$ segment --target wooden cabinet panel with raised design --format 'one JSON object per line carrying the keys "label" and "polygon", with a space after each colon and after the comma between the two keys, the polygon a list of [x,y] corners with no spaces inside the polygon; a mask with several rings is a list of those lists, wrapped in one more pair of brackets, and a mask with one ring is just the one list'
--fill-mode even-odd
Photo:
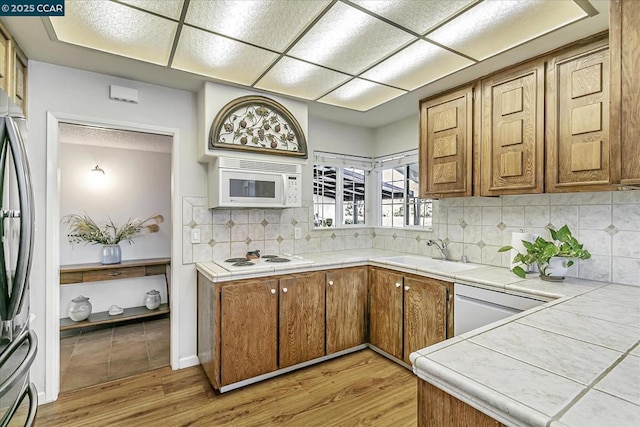
{"label": "wooden cabinet panel with raised design", "polygon": [[333,353],[360,345],[366,342],[365,334],[367,313],[367,283],[368,276],[366,267],[356,267],[329,272],[326,275],[326,344],[327,354]]}
{"label": "wooden cabinet panel with raised design", "polygon": [[556,192],[606,190],[611,189],[610,183],[609,104],[609,51],[606,40],[567,52],[551,59],[547,66],[546,133],[546,192]]}
{"label": "wooden cabinet panel with raised design", "polygon": [[403,329],[403,275],[386,270],[371,268],[369,280],[370,303],[369,307],[370,315],[370,343],[387,353],[399,359],[403,359],[402,333]]}
{"label": "wooden cabinet panel with raised design", "polygon": [[10,59],[10,36],[8,32],[4,26],[0,22],[0,88],[6,93],[10,93],[10,66],[11,62]]}
{"label": "wooden cabinet panel with raised design", "polygon": [[220,317],[220,340],[221,344],[220,353],[221,384],[225,385],[273,371],[278,368],[278,281],[273,279],[263,279],[246,280],[223,286],[221,290]]}
{"label": "wooden cabinet panel with raised design", "polygon": [[640,93],[640,18],[640,2],[633,0],[613,0],[610,5],[611,98],[611,127],[610,131],[611,153],[611,175],[613,184],[640,186],[640,144],[637,139],[640,134],[640,103],[637,98]]}
{"label": "wooden cabinet panel with raised design", "polygon": [[283,368],[323,356],[325,352],[325,274],[321,272],[297,274],[280,279],[279,338],[279,368]]}
{"label": "wooden cabinet panel with raised design", "polygon": [[404,355],[403,360],[410,365],[409,354],[415,351],[447,339],[447,306],[448,298],[447,283],[435,279],[427,278],[404,277]]}
{"label": "wooden cabinet panel with raised design", "polygon": [[482,118],[481,141],[482,146],[481,167],[481,195],[486,196],[509,194],[541,193],[543,189],[544,131],[544,62],[540,60],[492,76],[482,81]]}
{"label": "wooden cabinet panel with raised design", "polygon": [[469,87],[431,99],[420,101],[420,142],[419,146],[420,178],[420,192],[422,197],[472,196],[472,183],[473,99],[473,87]]}

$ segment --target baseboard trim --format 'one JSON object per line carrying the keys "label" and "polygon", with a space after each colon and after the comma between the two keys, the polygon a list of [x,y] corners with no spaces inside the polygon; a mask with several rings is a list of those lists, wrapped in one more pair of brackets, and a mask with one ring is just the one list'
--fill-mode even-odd
{"label": "baseboard trim", "polygon": [[390,354],[371,344],[367,344],[370,349],[383,356],[404,367],[409,370],[414,371],[413,370],[412,366],[407,364],[402,360],[401,360]]}
{"label": "baseboard trim", "polygon": [[198,355],[193,355],[182,358],[179,359],[179,365],[176,369],[182,369],[194,366],[199,365],[199,360],[197,356]]}

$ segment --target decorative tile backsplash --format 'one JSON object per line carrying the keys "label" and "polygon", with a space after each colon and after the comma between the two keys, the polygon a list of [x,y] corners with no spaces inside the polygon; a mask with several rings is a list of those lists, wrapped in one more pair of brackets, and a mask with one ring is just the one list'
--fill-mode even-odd
{"label": "decorative tile backsplash", "polygon": [[[496,252],[500,247],[511,243],[511,233],[523,230],[549,238],[547,227],[558,228],[566,224],[592,254],[592,259],[577,262],[569,271],[569,276],[595,280],[640,285],[637,273],[640,269],[640,191],[617,191],[611,192],[528,195],[485,198],[481,197],[435,200],[433,206],[433,227],[431,231],[396,228],[313,229],[310,207],[290,209],[258,209],[208,210],[205,197],[185,197],[183,201],[183,264],[245,255],[248,250],[260,249],[263,253],[292,254],[363,248],[378,248],[436,257],[440,252],[424,244],[426,239],[443,239],[447,244],[450,258],[461,259],[465,254],[469,262],[509,267],[509,255]],[[201,232],[201,244],[190,244],[191,229],[198,227]],[[301,239],[294,239],[296,227],[301,229]]]}

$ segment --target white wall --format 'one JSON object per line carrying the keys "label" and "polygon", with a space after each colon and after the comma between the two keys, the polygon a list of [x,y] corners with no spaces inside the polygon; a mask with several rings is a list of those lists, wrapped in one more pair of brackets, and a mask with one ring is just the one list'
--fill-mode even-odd
{"label": "white wall", "polygon": [[[51,384],[45,384],[45,368],[46,364],[44,347],[47,343],[46,328],[47,313],[55,309],[47,305],[45,297],[47,284],[52,285],[50,277],[46,277],[45,267],[47,258],[51,259],[54,253],[47,253],[45,236],[47,218],[57,212],[46,212],[47,187],[56,185],[55,181],[47,182],[47,164],[54,159],[51,153],[55,151],[55,147],[47,147],[47,113],[69,116],[73,115],[86,120],[113,122],[128,124],[132,127],[149,126],[177,130],[180,147],[178,154],[181,162],[175,172],[179,177],[180,187],[172,186],[174,204],[181,205],[182,194],[206,196],[206,168],[196,161],[196,96],[192,93],[94,73],[52,65],[35,61],[29,61],[29,139],[27,143],[35,197],[36,223],[35,243],[31,281],[31,309],[37,316],[33,326],[39,337],[40,346],[32,372],[32,379],[40,391],[51,389]],[[179,366],[195,363],[196,343],[196,300],[195,265],[183,266],[178,258],[173,266],[177,279],[175,285],[179,290],[178,300],[180,317],[178,335],[172,338],[179,340]],[[108,96],[111,83],[139,89],[139,104],[132,104],[110,100]],[[172,244],[182,247],[182,237],[178,232]],[[172,219],[181,225],[181,217]]]}
{"label": "white wall", "polygon": [[415,114],[406,118],[383,127],[373,129],[373,151],[372,156],[377,157],[418,148],[419,140],[419,116],[417,112]]}

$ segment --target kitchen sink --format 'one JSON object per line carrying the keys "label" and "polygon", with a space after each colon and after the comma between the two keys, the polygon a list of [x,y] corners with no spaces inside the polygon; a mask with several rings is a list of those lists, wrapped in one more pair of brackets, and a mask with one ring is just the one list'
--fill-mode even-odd
{"label": "kitchen sink", "polygon": [[401,256],[383,257],[378,259],[381,261],[398,265],[402,265],[413,268],[426,269],[443,272],[444,273],[455,273],[475,269],[481,267],[481,266],[474,264],[461,263],[461,262],[436,259],[422,256],[412,255],[399,255]]}

